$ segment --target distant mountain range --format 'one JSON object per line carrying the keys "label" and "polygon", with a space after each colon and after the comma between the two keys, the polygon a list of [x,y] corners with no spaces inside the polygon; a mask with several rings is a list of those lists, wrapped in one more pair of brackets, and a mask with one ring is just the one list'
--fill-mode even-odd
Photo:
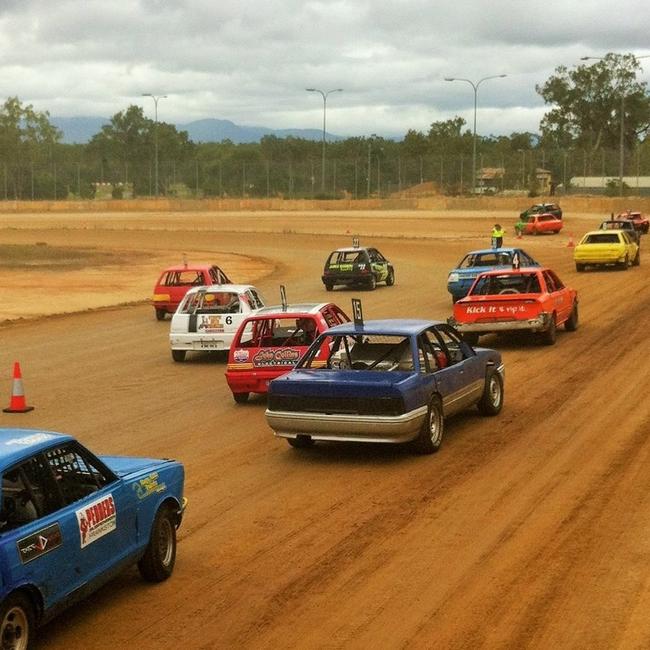
{"label": "distant mountain range", "polygon": [[[190,140],[196,143],[215,142],[229,140],[236,144],[259,142],[263,136],[271,135],[280,138],[293,137],[317,141],[322,140],[322,130],[314,129],[286,129],[276,130],[264,127],[246,126],[240,126],[228,120],[212,119],[203,119],[184,124],[176,124],[176,129],[188,132]],[[98,117],[50,117],[50,122],[63,132],[62,142],[68,144],[80,144],[87,143],[93,136],[101,131],[102,126],[109,124],[109,119]],[[343,140],[343,137],[327,133],[327,141],[334,141]]]}

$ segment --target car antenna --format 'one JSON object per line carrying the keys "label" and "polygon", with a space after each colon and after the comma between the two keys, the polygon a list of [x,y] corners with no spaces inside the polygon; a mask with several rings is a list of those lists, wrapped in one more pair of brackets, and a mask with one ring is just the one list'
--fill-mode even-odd
{"label": "car antenna", "polygon": [[286,289],[284,285],[280,285],[280,294],[282,309],[283,313],[287,311],[287,306]]}
{"label": "car antenna", "polygon": [[188,266],[188,261],[187,254],[185,253],[183,253],[183,258],[182,256],[184,268],[187,268]]}

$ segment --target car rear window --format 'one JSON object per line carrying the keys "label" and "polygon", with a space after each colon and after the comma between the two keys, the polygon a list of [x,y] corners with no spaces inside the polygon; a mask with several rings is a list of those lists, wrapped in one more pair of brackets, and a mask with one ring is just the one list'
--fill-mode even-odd
{"label": "car rear window", "polygon": [[311,316],[296,317],[291,315],[280,317],[273,317],[249,321],[243,328],[237,347],[248,348],[302,346],[310,345],[318,334],[318,326],[315,318]]}
{"label": "car rear window", "polygon": [[595,233],[587,236],[583,242],[589,244],[615,244],[620,243],[619,236],[615,233]]}
{"label": "car rear window", "polygon": [[180,271],[169,271],[165,276],[162,283],[165,286],[180,286],[203,285],[203,275],[201,270],[182,270]]}
{"label": "car rear window", "polygon": [[510,253],[501,253],[489,252],[487,253],[481,253],[469,254],[465,256],[459,265],[460,269],[500,266],[511,265],[511,257]]}
{"label": "car rear window", "polygon": [[490,275],[479,277],[471,292],[471,295],[497,295],[502,294],[533,293],[541,293],[541,287],[536,273],[523,274]]}

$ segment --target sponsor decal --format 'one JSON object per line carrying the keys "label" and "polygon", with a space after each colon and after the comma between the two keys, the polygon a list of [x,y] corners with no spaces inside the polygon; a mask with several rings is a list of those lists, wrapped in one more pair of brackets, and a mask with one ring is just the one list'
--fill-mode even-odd
{"label": "sponsor decal", "polygon": [[76,511],[80,535],[80,539],[81,549],[116,529],[116,509],[112,493],[98,499],[81,509]]}
{"label": "sponsor decal", "polygon": [[222,317],[219,315],[201,315],[198,323],[197,324],[197,331],[214,332],[224,332],[224,326],[222,323]]}
{"label": "sponsor decal", "polygon": [[249,351],[245,349],[235,349],[233,357],[235,362],[239,363],[243,363],[248,362],[249,358]]}
{"label": "sponsor decal", "polygon": [[465,309],[467,314],[515,314],[525,312],[526,308],[522,305],[512,305],[488,306],[483,305],[479,306],[469,306]]}
{"label": "sponsor decal", "polygon": [[9,440],[4,444],[9,445],[15,445],[26,446],[36,444],[42,442],[48,441],[56,437],[52,434],[42,433],[38,433],[18,438],[14,438]]}
{"label": "sponsor decal", "polygon": [[297,350],[289,348],[285,348],[281,349],[264,349],[259,351],[252,359],[253,365],[257,367],[272,366],[294,366],[300,357],[300,352]]}
{"label": "sponsor decal", "polygon": [[25,564],[61,546],[62,544],[62,537],[58,522],[47,527],[40,530],[29,536],[17,541],[17,545],[20,557],[22,563]]}
{"label": "sponsor decal", "polygon": [[137,482],[133,484],[133,487],[138,499],[142,500],[153,494],[154,494],[166,491],[166,484],[158,481],[159,475],[156,471],[148,476],[141,479]]}

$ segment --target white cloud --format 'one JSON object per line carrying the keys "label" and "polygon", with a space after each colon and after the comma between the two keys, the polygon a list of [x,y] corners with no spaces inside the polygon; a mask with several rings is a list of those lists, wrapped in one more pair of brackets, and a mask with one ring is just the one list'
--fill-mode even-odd
{"label": "white cloud", "polygon": [[321,98],[305,92],[305,87],[345,88],[328,102],[328,130],[343,135],[403,135],[410,128],[426,131],[431,122],[461,115],[471,127],[473,112],[473,90],[468,84],[443,82],[447,75],[475,80],[503,72],[508,78],[488,81],[479,87],[478,131],[483,134],[508,134],[514,131],[536,131],[545,107],[535,90],[560,64],[575,65],[584,54],[600,55],[608,51],[644,53],[649,52],[643,15],[647,15],[646,2],[624,0],[613,8],[601,1],[579,5],[553,0],[537,5],[510,0],[452,2],[424,0],[244,0],[237,3],[216,3],[212,0],[120,0],[116,2],[64,0],[2,0],[0,7],[0,72],[5,93],[57,116],[92,115],[108,117],[136,102],[151,110],[142,92],[168,95],[159,108],[161,119],[175,123],[210,117],[275,128],[319,128],[322,121]]}

